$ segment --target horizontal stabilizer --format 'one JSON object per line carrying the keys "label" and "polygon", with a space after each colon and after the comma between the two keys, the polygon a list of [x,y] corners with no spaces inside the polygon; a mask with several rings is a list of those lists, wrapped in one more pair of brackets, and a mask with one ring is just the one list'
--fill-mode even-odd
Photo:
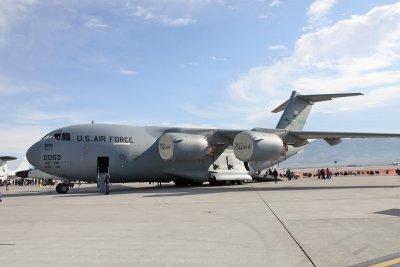
{"label": "horizontal stabilizer", "polygon": [[[310,102],[310,104],[318,102],[333,100],[335,98],[347,97],[363,95],[364,94],[358,93],[345,93],[341,94],[324,94],[304,95],[300,95],[300,94],[296,96],[297,98]],[[274,113],[278,113],[286,109],[287,106],[289,102],[289,99],[282,104],[278,107],[273,110],[272,112]]]}
{"label": "horizontal stabilizer", "polygon": [[314,103],[315,102],[319,102],[333,100],[334,98],[349,97],[353,96],[357,96],[364,95],[361,93],[345,93],[341,94],[325,94],[307,95],[299,95],[298,97],[300,98]]}

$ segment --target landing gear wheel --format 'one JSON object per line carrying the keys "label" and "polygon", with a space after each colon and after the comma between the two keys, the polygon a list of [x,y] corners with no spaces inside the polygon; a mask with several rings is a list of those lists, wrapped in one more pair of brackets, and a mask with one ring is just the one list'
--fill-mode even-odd
{"label": "landing gear wheel", "polygon": [[66,194],[69,190],[69,186],[67,184],[63,183],[59,184],[56,187],[56,189],[57,193],[62,194]]}
{"label": "landing gear wheel", "polygon": [[217,182],[215,177],[213,176],[209,178],[209,183],[212,187],[213,186],[217,185]]}
{"label": "landing gear wheel", "polygon": [[191,182],[190,185],[196,187],[202,186],[203,184],[203,182]]}
{"label": "landing gear wheel", "polygon": [[174,181],[176,187],[189,187],[190,185],[190,183],[185,181]]}

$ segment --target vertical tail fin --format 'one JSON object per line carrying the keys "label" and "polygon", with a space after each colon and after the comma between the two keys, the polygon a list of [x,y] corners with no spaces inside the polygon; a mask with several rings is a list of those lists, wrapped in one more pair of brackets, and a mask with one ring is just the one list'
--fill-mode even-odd
{"label": "vertical tail fin", "polygon": [[363,95],[360,93],[332,94],[303,95],[302,95],[295,91],[293,91],[291,96],[289,100],[288,100],[272,111],[274,113],[284,111],[276,127],[278,129],[297,130],[301,130],[303,129],[310,112],[313,104],[317,102],[327,101],[336,98],[354,96]]}
{"label": "vertical tail fin", "polygon": [[25,156],[23,160],[21,162],[17,169],[15,170],[16,172],[21,171],[27,170],[31,167],[30,164],[27,159],[26,156]]}

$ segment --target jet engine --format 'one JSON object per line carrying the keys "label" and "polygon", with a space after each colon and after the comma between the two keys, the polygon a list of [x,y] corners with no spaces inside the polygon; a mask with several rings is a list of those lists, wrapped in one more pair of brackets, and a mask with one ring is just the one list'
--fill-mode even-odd
{"label": "jet engine", "polygon": [[258,132],[249,131],[245,131],[238,134],[234,139],[233,145],[234,151],[235,156],[240,160],[246,162],[254,162],[274,160],[282,156],[285,152],[285,146],[281,138],[275,134]]}
{"label": "jet engine", "polygon": [[206,137],[201,135],[197,135],[180,133],[166,133],[160,137],[159,142],[159,151],[160,157],[164,160],[175,160],[179,161],[190,160],[197,160],[204,159],[208,153],[209,149],[209,144]]}

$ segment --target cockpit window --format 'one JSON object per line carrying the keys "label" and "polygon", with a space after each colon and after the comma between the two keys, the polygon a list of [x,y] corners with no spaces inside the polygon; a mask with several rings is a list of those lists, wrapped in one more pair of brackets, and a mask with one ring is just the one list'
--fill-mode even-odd
{"label": "cockpit window", "polygon": [[61,133],[51,133],[47,134],[44,138],[43,136],[42,140],[50,139],[54,139],[59,140],[61,139]]}
{"label": "cockpit window", "polygon": [[48,135],[44,136],[41,140],[49,139],[50,137],[49,136],[51,135],[47,134]]}
{"label": "cockpit window", "polygon": [[70,141],[70,134],[68,133],[62,133],[61,138],[62,141]]}

